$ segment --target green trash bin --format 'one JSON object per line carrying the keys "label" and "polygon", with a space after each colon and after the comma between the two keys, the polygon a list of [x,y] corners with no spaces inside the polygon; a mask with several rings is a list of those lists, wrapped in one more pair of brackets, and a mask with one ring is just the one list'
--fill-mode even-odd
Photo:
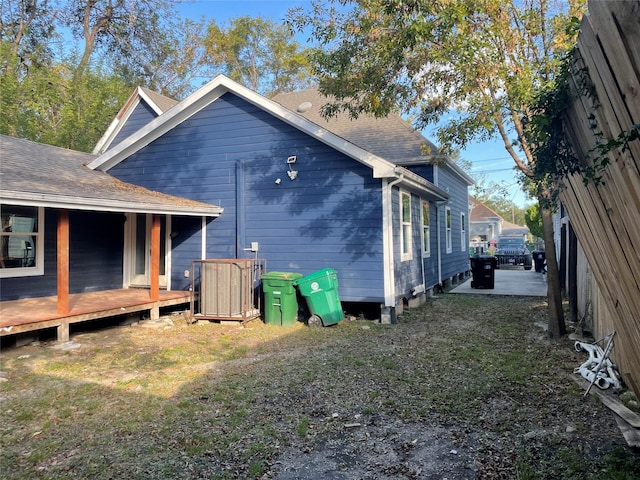
{"label": "green trash bin", "polygon": [[338,293],[338,283],[336,270],[330,269],[322,269],[294,281],[293,283],[299,290],[302,296],[304,297],[311,315],[308,321],[309,325],[322,326],[327,326],[336,324],[344,318],[341,304]]}
{"label": "green trash bin", "polygon": [[297,294],[292,282],[302,277],[301,273],[274,272],[269,272],[261,276],[263,290],[265,298],[265,323],[277,325],[293,325],[297,320],[298,309]]}

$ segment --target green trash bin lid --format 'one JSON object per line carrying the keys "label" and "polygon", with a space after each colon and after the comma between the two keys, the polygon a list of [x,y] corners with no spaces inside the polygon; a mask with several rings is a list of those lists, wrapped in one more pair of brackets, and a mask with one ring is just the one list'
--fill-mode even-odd
{"label": "green trash bin lid", "polygon": [[288,280],[293,281],[297,279],[302,277],[302,274],[294,272],[269,272],[261,275],[261,279],[265,279],[270,280],[268,279]]}

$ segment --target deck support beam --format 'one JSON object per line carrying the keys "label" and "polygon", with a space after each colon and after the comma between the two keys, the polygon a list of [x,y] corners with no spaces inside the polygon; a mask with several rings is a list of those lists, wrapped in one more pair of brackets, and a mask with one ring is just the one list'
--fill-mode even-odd
{"label": "deck support beam", "polygon": [[[69,314],[69,211],[65,209],[58,210],[57,229],[57,313],[61,316],[65,316]],[[57,340],[60,342],[65,342],[69,340],[69,324],[64,322],[57,328]]]}
{"label": "deck support beam", "polygon": [[159,278],[160,272],[159,268],[160,256],[160,242],[161,220],[159,215],[153,215],[152,218],[151,234],[150,269],[150,298],[153,302],[159,300]]}

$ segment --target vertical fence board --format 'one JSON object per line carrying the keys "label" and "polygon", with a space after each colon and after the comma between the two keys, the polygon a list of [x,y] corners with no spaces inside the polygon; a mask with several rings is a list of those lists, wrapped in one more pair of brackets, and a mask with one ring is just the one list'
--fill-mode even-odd
{"label": "vertical fence board", "polygon": [[[601,172],[603,184],[584,183],[582,177],[574,174],[564,179],[565,188],[561,194],[561,200],[566,208],[593,276],[591,295],[583,294],[583,298],[590,298],[593,315],[594,335],[600,339],[616,329],[614,357],[628,385],[640,396],[640,276],[640,141],[632,141],[624,148],[613,148],[606,154],[608,163]],[[565,131],[570,139],[576,154],[593,167],[593,148],[600,142],[606,142],[630,131],[640,120],[640,1],[591,1],[589,5],[589,15],[584,17],[578,43],[578,54],[571,85],[575,100],[568,110]]]}

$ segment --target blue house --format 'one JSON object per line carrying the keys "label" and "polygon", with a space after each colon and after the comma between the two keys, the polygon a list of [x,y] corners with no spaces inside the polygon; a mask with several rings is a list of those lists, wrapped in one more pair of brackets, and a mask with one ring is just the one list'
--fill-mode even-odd
{"label": "blue house", "polygon": [[[68,340],[70,324],[107,316],[146,311],[157,317],[159,308],[189,302],[189,292],[172,287],[169,279],[176,275],[168,269],[172,264],[153,260],[181,254],[190,242],[204,242],[201,230],[202,220],[214,218],[223,213],[220,207],[158,192],[119,180],[105,173],[86,167],[98,158],[93,155],[0,135],[1,172],[0,195],[0,302],[0,335],[10,335],[48,328],[57,328],[59,341]],[[191,225],[193,229],[184,245],[181,238],[172,239],[160,233],[174,227],[186,232]],[[126,221],[135,217],[136,224]]]}
{"label": "blue house", "polygon": [[[221,75],[182,101],[164,111],[152,111],[142,95],[125,109],[129,118],[120,119],[95,150],[104,152],[87,165],[91,169],[105,172],[124,182],[170,195],[224,208],[224,213],[217,217],[165,219],[162,235],[168,245],[160,264],[166,265],[166,285],[172,289],[188,289],[189,279],[183,274],[192,260],[207,258],[240,258],[255,254],[266,260],[270,271],[288,271],[306,274],[328,266],[338,272],[340,298],[344,302],[370,303],[380,305],[382,322],[392,322],[405,305],[420,305],[433,287],[458,280],[468,272],[468,187],[473,181],[452,162],[438,156],[434,146],[395,114],[383,119],[363,117],[354,122],[340,117],[327,122],[318,113],[325,101],[313,90],[275,97],[272,101]],[[130,256],[124,253],[125,286],[136,283]],[[127,213],[127,226],[144,225],[143,213]],[[135,233],[125,232],[125,238],[135,238]],[[136,247],[132,241],[125,251]]]}
{"label": "blue house", "polygon": [[120,110],[96,145],[92,153],[97,155],[116,145],[121,141],[137,131],[139,129],[177,104],[178,102],[175,100],[143,87],[137,87]]}

